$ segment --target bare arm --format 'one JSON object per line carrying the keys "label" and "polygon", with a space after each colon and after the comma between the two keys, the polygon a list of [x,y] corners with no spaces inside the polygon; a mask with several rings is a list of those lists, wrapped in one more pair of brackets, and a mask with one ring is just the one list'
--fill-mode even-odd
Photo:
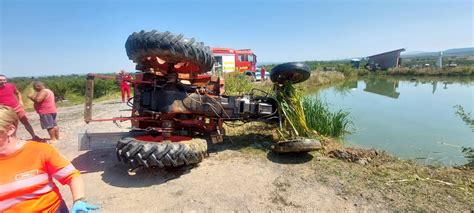
{"label": "bare arm", "polygon": [[17,98],[18,101],[21,106],[25,105],[23,104],[22,95],[19,91],[17,91],[19,90],[15,88],[14,93]]}
{"label": "bare arm", "polygon": [[94,211],[90,211],[99,209],[99,207],[90,204],[85,201],[84,182],[81,176],[75,176],[68,184],[70,188],[74,203],[73,204],[72,211],[70,212],[74,213],[85,212],[96,212]]}
{"label": "bare arm", "polygon": [[35,94],[37,95],[29,95],[28,98],[32,100],[34,102],[39,103],[43,102],[43,100],[47,97],[48,93],[44,90],[41,91],[37,93]]}
{"label": "bare arm", "polygon": [[85,187],[84,182],[81,176],[77,176],[73,178],[68,184],[69,185],[73,200],[74,201],[78,200],[76,199],[84,198],[85,194]]}

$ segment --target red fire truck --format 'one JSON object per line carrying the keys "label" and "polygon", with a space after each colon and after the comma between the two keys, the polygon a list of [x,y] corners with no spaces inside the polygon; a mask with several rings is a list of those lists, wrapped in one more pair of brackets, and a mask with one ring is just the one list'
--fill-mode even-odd
{"label": "red fire truck", "polygon": [[257,58],[255,54],[249,49],[243,49],[237,50],[229,48],[211,48],[214,56],[216,60],[214,67],[215,67],[216,71],[224,72],[228,72],[239,71],[242,73],[248,74],[250,73],[254,75],[256,68]]}

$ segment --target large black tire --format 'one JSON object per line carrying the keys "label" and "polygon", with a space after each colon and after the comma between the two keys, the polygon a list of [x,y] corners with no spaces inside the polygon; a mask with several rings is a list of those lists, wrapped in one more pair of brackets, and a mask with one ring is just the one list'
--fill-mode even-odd
{"label": "large black tire", "polygon": [[129,165],[133,168],[142,167],[156,167],[160,168],[169,167],[178,167],[184,165],[189,165],[196,164],[202,161],[207,154],[207,142],[205,139],[195,138],[191,140],[178,142],[162,142],[162,143],[142,141],[129,137],[125,137],[118,141],[116,148],[116,153],[119,161]]}
{"label": "large black tire", "polygon": [[299,83],[304,81],[308,79],[309,78],[311,73],[309,68],[306,64],[302,63],[286,63],[278,65],[271,70],[270,77],[271,81],[275,83],[284,84],[285,82],[289,82],[293,84]]}
{"label": "large black tire", "polygon": [[202,42],[195,42],[194,38],[189,39],[184,38],[182,34],[175,35],[167,31],[165,32],[159,32],[155,30],[148,32],[143,31],[135,32],[129,36],[125,44],[126,51],[129,58],[139,65],[143,58],[150,56],[156,56],[170,63],[176,63],[184,61],[192,63],[200,67],[201,71],[209,71],[213,66],[215,60],[209,47],[204,45]]}

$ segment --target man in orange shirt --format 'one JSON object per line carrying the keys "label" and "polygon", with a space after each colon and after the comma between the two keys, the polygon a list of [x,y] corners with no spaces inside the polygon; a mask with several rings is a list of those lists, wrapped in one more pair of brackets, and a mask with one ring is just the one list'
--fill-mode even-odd
{"label": "man in orange shirt", "polygon": [[0,212],[4,213],[15,212],[69,212],[64,202],[58,189],[51,178],[54,178],[62,184],[67,184],[70,188],[74,202],[72,210],[75,213],[80,211],[87,212],[98,208],[85,202],[84,197],[84,183],[78,170],[58,152],[55,148],[48,144],[29,141],[23,141],[16,137],[16,132],[18,124],[18,117],[15,111],[11,108],[6,106],[0,105],[0,169],[1,173],[0,178]]}

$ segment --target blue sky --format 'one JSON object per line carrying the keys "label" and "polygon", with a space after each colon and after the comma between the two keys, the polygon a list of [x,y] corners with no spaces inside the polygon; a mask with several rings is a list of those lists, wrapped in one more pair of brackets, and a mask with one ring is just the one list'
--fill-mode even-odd
{"label": "blue sky", "polygon": [[403,47],[410,51],[436,51],[450,48],[473,47],[473,2],[469,0],[442,1],[438,0],[426,1],[368,1],[291,1],[287,0],[265,1],[150,1],[100,0],[37,1],[33,0],[0,0],[0,72],[9,76],[36,76],[96,72],[113,72],[121,69],[134,70],[134,65],[126,56],[124,44],[128,36],[135,31],[155,29],[180,33],[214,47],[249,48],[254,50],[260,62],[278,62],[312,60],[330,60],[370,55]]}

